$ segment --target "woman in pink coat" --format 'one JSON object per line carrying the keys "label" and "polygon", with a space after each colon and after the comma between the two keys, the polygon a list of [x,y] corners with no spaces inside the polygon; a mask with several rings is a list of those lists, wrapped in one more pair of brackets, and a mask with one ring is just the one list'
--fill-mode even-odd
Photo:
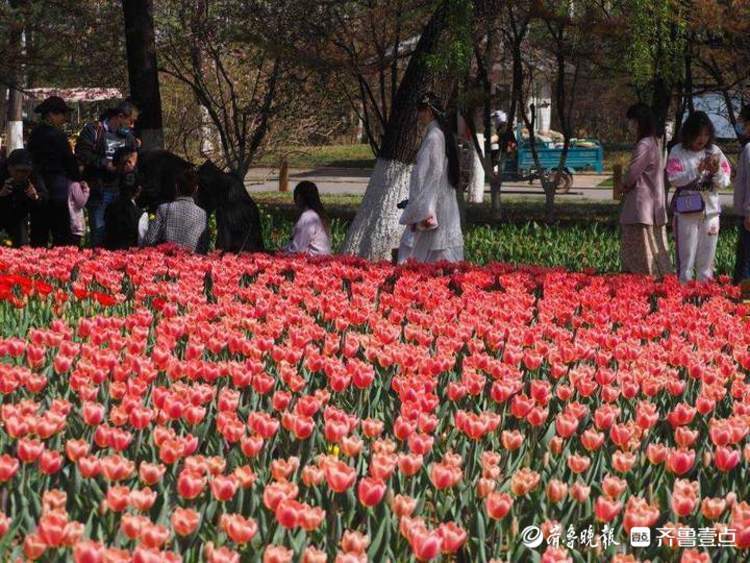
{"label": "woman in pink coat", "polygon": [[666,232],[667,216],[664,177],[664,162],[662,146],[656,135],[655,119],[651,110],[647,105],[638,103],[630,107],[627,113],[629,129],[637,141],[623,185],[624,198],[620,219],[622,235],[621,242],[621,259],[623,272],[644,274],[660,277],[673,272]]}
{"label": "woman in pink coat", "polygon": [[72,182],[69,187],[68,196],[68,207],[70,216],[71,242],[72,246],[80,246],[85,232],[85,221],[84,210],[90,194],[89,186],[84,182]]}

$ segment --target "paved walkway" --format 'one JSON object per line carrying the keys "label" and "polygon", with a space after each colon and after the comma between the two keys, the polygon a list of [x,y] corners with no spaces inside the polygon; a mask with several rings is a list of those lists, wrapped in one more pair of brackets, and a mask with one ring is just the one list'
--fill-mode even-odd
{"label": "paved walkway", "polygon": [[[319,168],[314,170],[297,169],[289,171],[289,190],[293,190],[295,185],[301,181],[306,180],[315,182],[322,194],[341,195],[362,195],[365,191],[372,171],[367,169]],[[604,182],[611,179],[611,175],[577,174],[574,178],[574,183],[569,193],[557,196],[569,200],[577,200],[612,201],[612,187],[598,187]],[[253,168],[245,181],[249,192],[278,192],[278,170],[267,168]],[[532,186],[527,182],[503,182],[502,195],[519,196],[534,199],[544,197],[541,186],[537,181]],[[721,197],[723,205],[732,205],[732,193],[724,193]]]}

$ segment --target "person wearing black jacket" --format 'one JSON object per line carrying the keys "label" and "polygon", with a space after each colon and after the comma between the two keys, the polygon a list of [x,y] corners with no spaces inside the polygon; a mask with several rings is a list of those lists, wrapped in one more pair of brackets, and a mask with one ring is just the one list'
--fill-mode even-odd
{"label": "person wearing black jacket", "polygon": [[69,184],[80,179],[79,169],[66,135],[61,128],[72,110],[61,97],[51,96],[35,108],[35,112],[41,115],[42,122],[32,130],[27,146],[32,158],[35,171],[44,183],[48,196],[46,203],[35,207],[31,214],[31,242],[33,246],[41,247],[48,246],[50,235],[55,246],[72,244],[72,240],[68,202]]}
{"label": "person wearing black jacket", "polygon": [[0,229],[5,230],[12,242],[13,247],[18,248],[29,244],[29,234],[28,230],[29,214],[32,210],[46,203],[47,199],[47,193],[43,180],[34,172],[31,154],[26,149],[16,149],[10,153],[6,161],[0,170]]}
{"label": "person wearing black jacket", "polygon": [[120,182],[120,178],[112,159],[119,148],[137,150],[138,142],[131,131],[138,117],[137,109],[131,102],[123,102],[104,116],[99,122],[87,124],[79,134],[76,145],[76,156],[84,167],[83,176],[91,188],[88,204],[93,246],[102,246],[105,235],[105,212],[108,206],[117,199]]}
{"label": "person wearing black jacket", "polygon": [[137,183],[136,167],[137,163],[137,153],[134,149],[120,148],[114,155],[113,162],[120,175],[119,197],[108,206],[105,212],[105,228],[104,247],[109,250],[124,250],[138,246],[148,227],[148,215],[137,205],[136,201],[142,189]]}

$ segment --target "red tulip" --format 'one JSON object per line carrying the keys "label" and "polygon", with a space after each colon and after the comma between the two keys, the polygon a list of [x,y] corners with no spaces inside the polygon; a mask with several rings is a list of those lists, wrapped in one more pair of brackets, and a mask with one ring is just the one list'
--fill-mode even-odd
{"label": "red tulip", "polygon": [[142,462],[139,467],[139,477],[142,482],[149,486],[153,486],[160,482],[166,471],[166,466],[159,464],[154,464],[146,462]]}
{"label": "red tulip", "polygon": [[37,536],[49,547],[57,547],[61,546],[65,537],[65,529],[68,523],[68,518],[64,513],[58,512],[49,512],[41,516],[37,529]]}
{"label": "red tulip", "polygon": [[73,552],[73,557],[74,563],[102,563],[104,560],[104,547],[98,543],[90,540],[87,540],[76,543],[74,547]]}
{"label": "red tulip", "polygon": [[364,554],[370,543],[370,538],[366,535],[360,532],[349,530],[345,530],[340,543],[341,548],[345,553]]}
{"label": "red tulip", "polygon": [[169,531],[165,526],[158,524],[153,524],[149,522],[143,528],[141,532],[140,539],[143,545],[148,548],[155,549],[160,549],[167,541],[170,535]]}
{"label": "red tulip", "polygon": [[692,469],[695,461],[695,450],[684,450],[672,449],[667,456],[667,468],[673,473],[680,475],[684,475]]}
{"label": "red tulip", "polygon": [[90,448],[90,444],[83,440],[67,440],[65,447],[66,454],[69,460],[75,463],[82,457],[88,455]]}
{"label": "red tulip", "polygon": [[234,497],[238,487],[237,479],[233,476],[218,475],[211,481],[210,486],[213,497],[220,502],[228,502]]}
{"label": "red tulip", "polygon": [[381,502],[387,489],[386,485],[382,480],[366,477],[361,479],[357,487],[359,501],[365,506],[373,507]]}
{"label": "red tulip", "polygon": [[729,472],[737,466],[740,460],[740,451],[720,446],[715,449],[714,462],[718,470],[724,472]]}
{"label": "red tulip", "polygon": [[206,563],[240,563],[240,554],[225,546],[217,549],[214,546],[212,542],[208,542],[204,548],[204,555]]}
{"label": "red tulip", "polygon": [[58,472],[62,468],[63,462],[63,458],[61,452],[46,450],[42,452],[39,458],[39,467],[42,473],[48,475],[52,475]]}
{"label": "red tulip", "polygon": [[602,496],[601,496],[596,499],[594,509],[597,520],[607,523],[613,521],[622,510],[622,503],[618,501],[614,501]]}
{"label": "red tulip", "polygon": [[263,563],[291,563],[293,558],[293,552],[286,547],[273,545],[267,545],[264,551]]}
{"label": "red tulip", "polygon": [[130,490],[124,486],[115,486],[108,489],[106,497],[106,504],[109,509],[114,512],[122,512],[127,508],[128,504]]}
{"label": "red tulip", "polygon": [[38,440],[32,440],[23,438],[18,441],[17,450],[17,454],[20,461],[27,464],[35,462],[41,455],[45,448],[44,443]]}
{"label": "red tulip", "polygon": [[192,509],[188,508],[176,507],[172,514],[171,519],[172,526],[176,534],[183,537],[189,536],[197,529],[200,519],[199,513]]}
{"label": "red tulip", "polygon": [[234,543],[243,544],[250,542],[257,532],[257,523],[251,518],[245,518],[238,514],[223,514],[220,520],[220,526]]}
{"label": "red tulip", "polygon": [[30,559],[33,560],[39,559],[45,552],[48,546],[38,533],[30,533],[25,536],[23,547],[24,554]]}
{"label": "red tulip", "polygon": [[342,493],[352,487],[356,479],[356,470],[344,463],[339,461],[328,464],[324,469],[325,477],[329,487],[335,492]]}
{"label": "red tulip", "polygon": [[510,510],[513,504],[513,499],[506,493],[493,492],[487,495],[485,499],[485,506],[487,513],[492,519],[499,520],[505,517]]}
{"label": "red tulip", "polygon": [[455,554],[463,545],[467,539],[467,532],[462,528],[453,522],[441,524],[437,529],[437,533],[440,537],[442,541],[442,554]]}
{"label": "red tulip", "polygon": [[304,549],[302,560],[302,563],[327,563],[328,559],[326,552],[323,551],[311,546],[309,546]]}
{"label": "red tulip", "polygon": [[7,454],[0,455],[0,482],[6,482],[13,478],[19,468],[19,460]]}
{"label": "red tulip", "polygon": [[442,537],[435,531],[429,531],[425,529],[417,529],[412,534],[409,542],[412,548],[415,558],[419,561],[428,561],[437,558],[440,554],[442,550]]}
{"label": "red tulip", "polygon": [[177,492],[181,497],[192,500],[198,497],[204,490],[206,483],[205,478],[191,471],[183,470],[180,474],[177,481]]}
{"label": "red tulip", "polygon": [[0,511],[0,538],[2,538],[8,531],[12,522],[10,518],[4,513]]}
{"label": "red tulip", "polygon": [[104,405],[87,401],[82,406],[81,411],[81,415],[85,423],[91,426],[98,426],[104,420],[105,410]]}
{"label": "red tulip", "polygon": [[130,491],[128,498],[128,505],[141,512],[148,512],[154,504],[157,498],[157,493],[149,488],[145,488],[143,489]]}
{"label": "red tulip", "polygon": [[280,501],[276,507],[275,512],[276,519],[282,527],[289,529],[299,526],[302,504],[291,498],[285,498]]}
{"label": "red tulip", "polygon": [[317,530],[322,524],[325,518],[326,513],[321,507],[311,507],[306,505],[302,505],[298,513],[299,520],[299,524],[305,531],[310,532]]}

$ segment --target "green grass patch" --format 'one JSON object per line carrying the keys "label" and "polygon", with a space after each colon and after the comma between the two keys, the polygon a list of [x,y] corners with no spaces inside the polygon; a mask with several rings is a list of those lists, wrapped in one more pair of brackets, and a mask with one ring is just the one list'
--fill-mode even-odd
{"label": "green grass patch", "polygon": [[283,155],[287,154],[288,161],[290,168],[315,169],[313,168],[328,167],[366,169],[374,167],[375,158],[369,145],[359,144],[349,145],[311,146],[303,147],[286,147],[271,154],[266,155],[254,165],[260,167],[279,167]]}

